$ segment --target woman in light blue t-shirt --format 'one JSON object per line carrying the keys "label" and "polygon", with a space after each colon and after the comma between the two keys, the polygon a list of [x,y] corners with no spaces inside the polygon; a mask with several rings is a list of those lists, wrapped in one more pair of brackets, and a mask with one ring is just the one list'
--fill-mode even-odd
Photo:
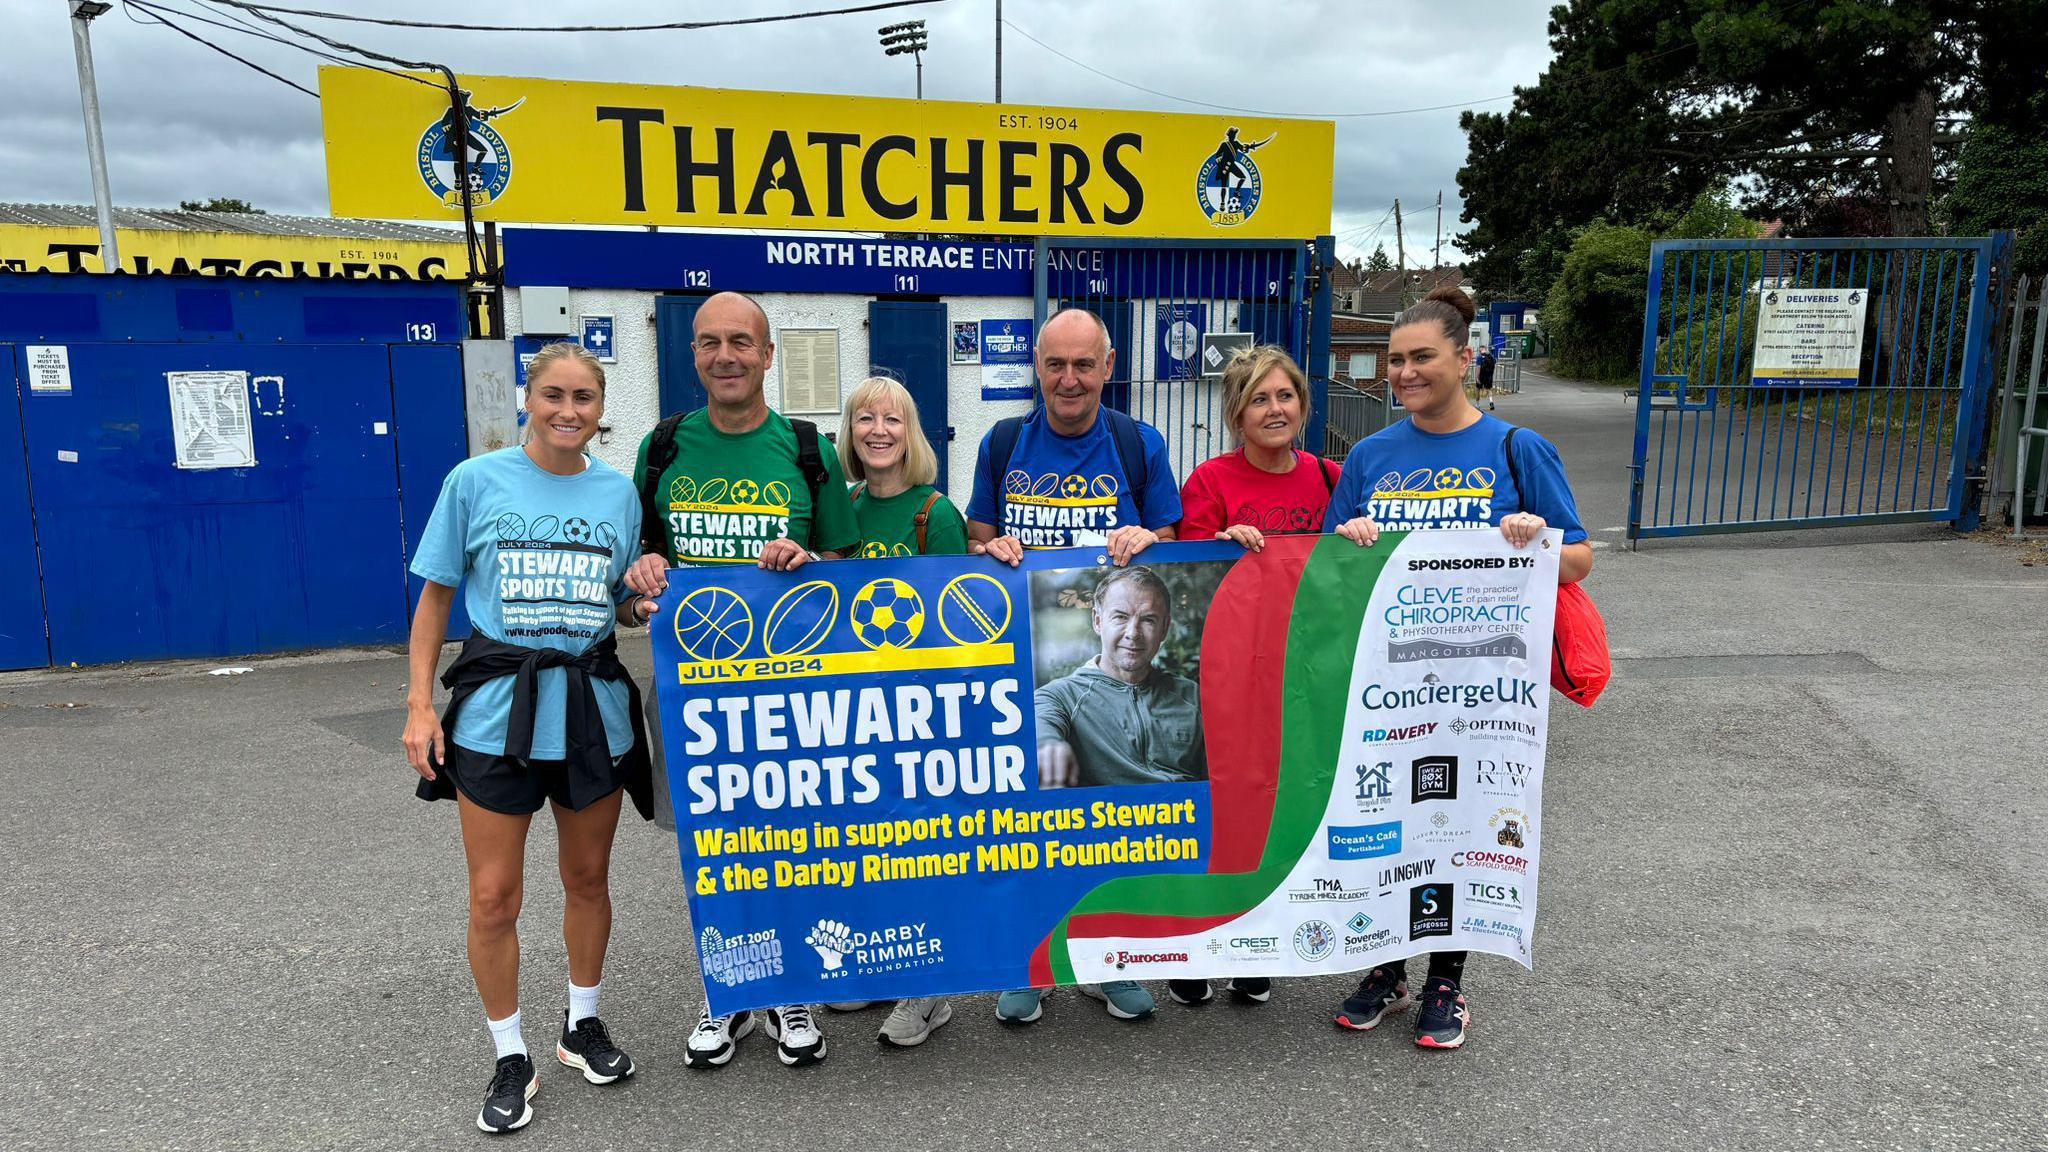
{"label": "woman in light blue t-shirt", "polygon": [[[1366,547],[1375,542],[1381,529],[1498,528],[1511,544],[1524,548],[1548,526],[1563,531],[1559,580],[1565,584],[1582,580],[1592,569],[1592,552],[1557,450],[1535,432],[1510,426],[1480,410],[1466,397],[1463,381],[1475,355],[1467,339],[1476,308],[1462,290],[1450,286],[1433,292],[1394,318],[1388,350],[1389,381],[1409,417],[1358,443],[1349,454],[1327,510],[1324,527]],[[1470,1011],[1462,989],[1466,952],[1431,952],[1416,1025],[1416,1045],[1433,1049],[1455,1049],[1463,1044]],[[1375,966],[1336,1013],[1337,1025],[1366,1032],[1411,1004],[1405,960]]]}
{"label": "woman in light blue t-shirt", "polygon": [[[623,795],[631,794],[643,816],[649,815],[649,771],[636,688],[616,656],[613,624],[642,622],[647,602],[625,590],[624,573],[638,554],[640,502],[629,480],[584,452],[603,415],[604,375],[596,359],[577,345],[555,344],[542,349],[528,368],[527,443],[464,461],[449,473],[410,568],[426,582],[413,620],[405,747],[422,799],[456,799],[469,877],[468,957],[497,1052],[496,1068],[476,1126],[489,1133],[512,1131],[530,1122],[537,1076],[522,1037],[518,1007],[518,939],[525,844],[533,813],[551,805],[556,823],[570,980],[556,1056],[594,1084],[611,1084],[634,1074],[633,1062],[611,1039],[596,1011],[611,920],[608,867]],[[453,690],[446,713],[435,715],[433,681],[458,586],[474,632],[442,680]]]}

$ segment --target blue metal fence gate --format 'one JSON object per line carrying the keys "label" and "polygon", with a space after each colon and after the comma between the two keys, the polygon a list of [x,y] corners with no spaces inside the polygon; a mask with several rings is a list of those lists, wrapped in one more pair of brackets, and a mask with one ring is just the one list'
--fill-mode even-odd
{"label": "blue metal fence gate", "polygon": [[1313,409],[1304,442],[1322,446],[1326,408],[1329,294],[1326,280],[1311,273],[1328,260],[1328,241],[1195,241],[1077,238],[1039,238],[1035,263],[1035,315],[1038,324],[1063,307],[1079,307],[1099,315],[1109,330],[1117,359],[1103,401],[1158,429],[1164,436],[1177,479],[1184,480],[1196,465],[1233,447],[1222,424],[1220,379],[1204,379],[1200,355],[1205,333],[1250,332],[1257,343],[1283,346],[1311,376]]}
{"label": "blue metal fence gate", "polygon": [[[1993,322],[1988,292],[2010,239],[2004,236],[1964,239],[1676,240],[1654,244],[1650,266],[1633,450],[1628,539],[1909,521],[1957,521],[1967,529],[1977,513],[1965,494],[1967,478],[1980,474]],[[1756,372],[1757,321],[1764,302],[1803,291],[1841,290],[1865,310],[1854,378],[1830,381]],[[1810,333],[1815,347],[1848,339],[1845,329]]]}

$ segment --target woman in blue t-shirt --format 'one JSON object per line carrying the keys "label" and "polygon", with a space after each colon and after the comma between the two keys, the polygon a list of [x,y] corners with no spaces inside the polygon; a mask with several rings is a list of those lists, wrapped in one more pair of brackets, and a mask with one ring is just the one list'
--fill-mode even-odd
{"label": "woman in blue t-shirt", "polygon": [[[557,343],[542,349],[528,367],[527,443],[463,461],[447,476],[410,567],[425,583],[412,623],[405,749],[423,799],[456,799],[469,880],[468,957],[497,1052],[496,1068],[476,1126],[489,1133],[509,1132],[529,1123],[537,1078],[519,1027],[517,921],[523,890],[524,847],[533,814],[551,803],[557,831],[570,985],[555,1055],[593,1084],[611,1084],[634,1074],[633,1062],[611,1039],[596,1010],[611,922],[608,867],[623,794],[631,794],[643,817],[651,815],[649,769],[637,690],[615,653],[614,623],[642,623],[647,601],[628,593],[623,576],[639,550],[640,501],[630,481],[583,451],[598,430],[604,404],[604,374],[596,358],[576,345]],[[433,683],[457,588],[466,584],[463,601],[474,632],[442,680],[453,691],[445,714],[435,715]]]}
{"label": "woman in blue t-shirt", "polygon": [[[1358,443],[1347,457],[1323,525],[1362,546],[1374,544],[1382,527],[1401,530],[1498,526],[1510,543],[1523,548],[1548,526],[1561,529],[1560,582],[1582,581],[1592,567],[1592,552],[1556,449],[1536,433],[1516,428],[1479,410],[1465,395],[1464,380],[1474,354],[1467,341],[1476,308],[1463,290],[1447,285],[1395,317],[1388,348],[1389,380],[1409,417]],[[1415,1043],[1424,1048],[1454,1049],[1462,1045],[1469,1016],[1461,985],[1466,952],[1431,953]],[[1410,1004],[1404,961],[1374,967],[1339,1010],[1335,1023],[1351,1030],[1367,1031]]]}

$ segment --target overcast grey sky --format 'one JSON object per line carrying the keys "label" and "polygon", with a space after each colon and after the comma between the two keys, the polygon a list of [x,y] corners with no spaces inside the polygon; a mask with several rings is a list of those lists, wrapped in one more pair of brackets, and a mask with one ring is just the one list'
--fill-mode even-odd
{"label": "overcast grey sky", "polygon": [[[1377,240],[1394,253],[1391,221],[1375,231],[1397,195],[1403,201],[1410,264],[1426,263],[1435,234],[1434,197],[1443,192],[1445,242],[1460,229],[1455,174],[1466,152],[1455,109],[1369,118],[1337,115],[1481,101],[1533,82],[1547,61],[1547,3],[1536,0],[1254,0],[1004,0],[1009,24],[1101,72],[1176,98],[1337,119],[1335,229],[1345,256],[1368,254]],[[995,0],[950,0],[916,8],[711,31],[565,35],[430,31],[304,20],[330,36],[395,55],[443,61],[466,73],[908,97],[914,88],[912,61],[882,56],[874,29],[901,19],[923,18],[930,27],[924,82],[928,99],[987,101],[993,98]],[[169,207],[181,199],[236,196],[273,211],[321,215],[328,210],[318,102],[158,26],[132,22],[118,6],[92,26],[113,197],[124,206]],[[0,200],[90,202],[91,193],[64,0],[0,0],[6,63],[0,70]],[[855,0],[772,0],[450,4],[365,0],[291,1],[290,6],[409,18],[498,23],[605,23],[724,18],[844,6]],[[1195,112],[1206,110],[1097,76],[1006,28],[1002,60],[1005,102]],[[184,26],[313,89],[319,60],[293,49],[183,19]],[[163,7],[226,17],[196,0],[157,0]]]}

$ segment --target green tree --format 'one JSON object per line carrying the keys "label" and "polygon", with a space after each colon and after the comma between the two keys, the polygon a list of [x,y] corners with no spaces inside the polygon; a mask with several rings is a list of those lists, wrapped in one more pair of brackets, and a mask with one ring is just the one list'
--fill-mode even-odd
{"label": "green tree", "polygon": [[1465,113],[1469,158],[1458,176],[1470,230],[1459,237],[1482,283],[1543,294],[1572,228],[1598,217],[1660,228],[1677,219],[1701,191],[1741,182],[1746,211],[1782,219],[1795,230],[1916,235],[1930,231],[1930,207],[1950,177],[1970,106],[2008,115],[2038,89],[2048,32],[2044,0],[1571,0],[1552,9],[1550,35],[1554,58],[1535,86],[1519,90],[1508,113]]}
{"label": "green tree", "polygon": [[1389,271],[1393,269],[1393,264],[1386,252],[1383,244],[1379,244],[1364,265],[1365,272],[1374,273]]}
{"label": "green tree", "polygon": [[190,200],[181,200],[178,207],[182,211],[201,211],[235,213],[267,214],[266,210],[258,208],[240,199],[216,197],[204,201]]}
{"label": "green tree", "polygon": [[2031,125],[2026,115],[1993,117],[1986,115],[1973,129],[1959,156],[1954,189],[1941,208],[1950,231],[1957,234],[1982,234],[2007,227],[2017,232],[2014,271],[2039,276],[2048,273],[2048,131],[2048,95],[2036,97]]}
{"label": "green tree", "polygon": [[1597,221],[1580,230],[1572,240],[1557,279],[1545,299],[1540,317],[1551,344],[1554,368],[1565,375],[1594,380],[1617,381],[1631,377],[1637,363],[1652,236],[1643,229]]}

